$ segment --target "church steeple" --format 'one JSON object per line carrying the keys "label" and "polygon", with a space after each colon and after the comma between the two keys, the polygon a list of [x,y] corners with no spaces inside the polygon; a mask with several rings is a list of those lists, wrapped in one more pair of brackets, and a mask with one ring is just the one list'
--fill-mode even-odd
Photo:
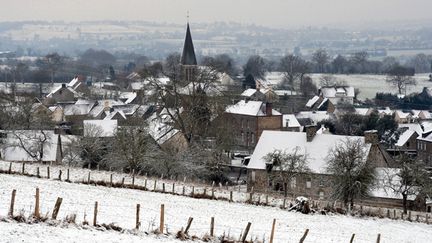
{"label": "church steeple", "polygon": [[190,31],[189,22],[187,24],[186,36],[185,39],[184,46],[181,58],[181,64],[184,65],[192,65],[196,66],[197,64],[197,62],[194,49],[192,38]]}

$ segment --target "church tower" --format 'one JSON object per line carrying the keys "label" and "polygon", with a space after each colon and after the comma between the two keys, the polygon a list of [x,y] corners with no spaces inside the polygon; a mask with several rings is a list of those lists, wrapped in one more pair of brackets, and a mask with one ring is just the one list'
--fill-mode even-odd
{"label": "church tower", "polygon": [[196,74],[197,66],[197,62],[195,54],[194,47],[190,30],[189,23],[188,21],[187,26],[186,35],[182,54],[181,59],[181,67],[183,78],[183,80],[189,82],[193,81],[194,77]]}

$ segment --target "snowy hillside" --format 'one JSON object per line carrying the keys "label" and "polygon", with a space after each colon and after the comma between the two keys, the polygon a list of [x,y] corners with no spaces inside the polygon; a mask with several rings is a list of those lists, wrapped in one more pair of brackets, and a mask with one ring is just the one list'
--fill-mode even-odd
{"label": "snowy hillside", "polygon": [[[385,219],[364,219],[347,216],[304,215],[299,213],[288,212],[275,207],[265,207],[219,201],[200,199],[127,189],[99,187],[42,179],[0,174],[0,216],[7,216],[12,188],[17,190],[15,212],[23,209],[26,215],[30,214],[34,208],[34,196],[36,186],[40,189],[41,210],[43,214],[51,212],[57,197],[62,197],[63,201],[58,218],[63,219],[67,215],[77,213],[77,223],[84,221],[84,214],[88,222],[92,220],[95,200],[99,203],[98,223],[115,223],[119,226],[132,230],[135,226],[135,208],[137,203],[141,204],[140,218],[142,231],[150,231],[156,229],[159,224],[159,211],[161,203],[165,205],[165,225],[170,233],[174,233],[185,227],[189,217],[194,217],[190,231],[190,235],[202,236],[209,232],[210,218],[215,216],[215,235],[219,236],[223,234],[238,237],[249,221],[252,225],[250,232],[253,238],[268,240],[273,219],[277,219],[275,239],[274,243],[285,242],[298,242],[306,229],[310,230],[305,242],[347,242],[353,233],[357,234],[354,242],[375,242],[378,233],[382,235],[381,242],[428,242],[432,228],[430,225]],[[112,232],[106,233],[73,229],[58,229],[51,227],[46,235],[41,233],[49,226],[14,224],[16,223],[0,223],[0,234],[8,236],[6,241],[14,242],[19,239],[24,239],[24,242],[34,242],[32,236],[42,241],[52,235],[53,242],[58,242],[60,238],[66,241],[92,241],[105,242],[136,241],[141,236],[123,235]],[[151,239],[143,238],[144,242],[160,242],[155,236],[150,235]],[[162,238],[161,242],[169,242],[170,239]],[[77,235],[76,238],[70,235]]]}

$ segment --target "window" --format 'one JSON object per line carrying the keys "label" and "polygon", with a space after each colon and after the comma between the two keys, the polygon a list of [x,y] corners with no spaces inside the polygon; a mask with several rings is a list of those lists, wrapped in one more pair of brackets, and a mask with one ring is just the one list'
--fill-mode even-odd
{"label": "window", "polygon": [[324,199],[324,193],[325,192],[321,191],[319,193],[319,199],[322,200]]}
{"label": "window", "polygon": [[252,183],[253,182],[255,182],[255,171],[252,171],[251,176]]}
{"label": "window", "polygon": [[308,178],[306,182],[306,188],[309,189],[311,188],[311,178]]}
{"label": "window", "polygon": [[319,180],[319,187],[324,187],[324,180],[325,179],[321,178]]}
{"label": "window", "polygon": [[243,144],[245,140],[244,136],[244,132],[241,132],[241,141]]}
{"label": "window", "polygon": [[255,137],[254,133],[251,133],[251,145],[254,145],[255,143]]}
{"label": "window", "polygon": [[292,179],[291,177],[290,186],[292,188],[296,188],[296,179],[294,176]]}
{"label": "window", "polygon": [[249,120],[246,120],[246,128],[249,129]]}
{"label": "window", "polygon": [[243,130],[244,126],[244,121],[245,120],[241,119],[241,127]]}

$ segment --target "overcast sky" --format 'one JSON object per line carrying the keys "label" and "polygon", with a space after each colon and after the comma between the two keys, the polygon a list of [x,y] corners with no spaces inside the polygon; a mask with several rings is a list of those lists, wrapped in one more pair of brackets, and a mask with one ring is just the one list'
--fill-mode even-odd
{"label": "overcast sky", "polygon": [[199,22],[231,21],[278,27],[289,27],[333,24],[360,24],[373,21],[413,20],[422,19],[431,19],[432,5],[432,0],[0,0],[1,5],[0,12],[0,21],[39,20],[54,20],[75,21],[98,20],[139,20],[174,23],[185,23],[188,10],[190,13],[190,22]]}

